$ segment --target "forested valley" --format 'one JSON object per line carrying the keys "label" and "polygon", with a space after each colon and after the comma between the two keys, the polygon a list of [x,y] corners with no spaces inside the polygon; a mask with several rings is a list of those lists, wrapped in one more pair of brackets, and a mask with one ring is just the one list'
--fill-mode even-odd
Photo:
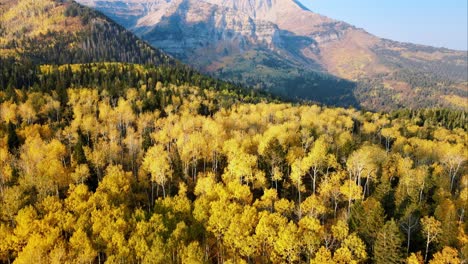
{"label": "forested valley", "polygon": [[4,70],[2,78],[4,90],[0,94],[0,260],[5,263],[177,263],[462,263],[468,256],[466,214],[468,193],[466,116],[464,112],[439,109],[378,113],[313,105],[298,105],[278,102],[266,96],[250,94],[227,84],[219,85],[214,82],[176,79],[168,68],[116,63],[95,63],[91,64],[36,67],[29,81],[19,86],[14,69]]}

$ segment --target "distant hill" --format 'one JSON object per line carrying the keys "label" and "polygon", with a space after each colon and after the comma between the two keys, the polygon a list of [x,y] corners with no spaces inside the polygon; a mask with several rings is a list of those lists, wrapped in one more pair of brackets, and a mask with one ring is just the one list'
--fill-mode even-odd
{"label": "distant hill", "polygon": [[314,13],[296,1],[292,0],[133,0],[126,1],[114,0],[77,0],[81,3],[101,11],[154,46],[159,48],[201,70],[229,80],[237,81],[295,99],[308,99],[329,104],[361,106],[365,108],[384,110],[399,108],[403,106],[412,108],[442,106],[464,108],[460,103],[467,99],[467,52],[397,42],[379,38],[349,24]]}

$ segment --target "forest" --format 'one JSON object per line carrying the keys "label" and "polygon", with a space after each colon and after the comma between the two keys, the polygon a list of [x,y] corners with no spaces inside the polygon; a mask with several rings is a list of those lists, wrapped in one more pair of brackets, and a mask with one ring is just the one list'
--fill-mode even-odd
{"label": "forest", "polygon": [[[101,14],[67,0],[2,0],[0,4],[0,263],[261,263],[420,263],[443,264],[466,263],[468,256],[468,228],[465,213],[468,208],[467,129],[466,111],[440,108],[370,112],[363,109],[326,107],[308,102],[287,102],[256,89],[247,89],[235,83],[217,80],[191,69],[145,43]],[[452,89],[454,84],[416,72],[402,72],[397,76],[386,76],[387,80],[408,79],[413,87],[432,86],[437,88],[417,91],[417,96],[399,99],[414,101],[414,106],[421,106],[423,98],[438,89]],[[356,87],[356,97],[373,96],[368,105],[387,110],[392,91],[384,87],[372,91]],[[308,76],[319,86],[332,85],[353,89],[353,83],[318,76]],[[461,91],[457,88],[450,99],[457,103]],[[344,97],[345,105],[355,105],[352,98]],[[317,94],[325,98],[334,94]]]}
{"label": "forest", "polygon": [[33,66],[28,78],[22,80],[21,67],[2,67],[0,103],[0,263],[332,263],[465,263],[468,256],[468,227],[465,216],[468,205],[467,137],[465,112],[442,109],[397,111],[390,113],[376,113],[360,110],[281,102],[265,95],[247,92],[233,85],[174,68],[114,63]]}

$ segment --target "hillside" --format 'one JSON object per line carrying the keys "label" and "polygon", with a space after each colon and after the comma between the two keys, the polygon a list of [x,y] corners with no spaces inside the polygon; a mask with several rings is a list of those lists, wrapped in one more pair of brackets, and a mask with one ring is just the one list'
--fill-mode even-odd
{"label": "hillside", "polygon": [[[191,0],[134,0],[125,2],[118,0],[79,0],[79,2],[101,11],[152,44],[185,62],[201,70],[229,80],[237,81],[294,99],[308,99],[329,104],[359,106],[370,109],[388,110],[403,107],[415,108],[441,106],[464,108],[459,102],[467,99],[467,52],[444,49],[391,41],[379,38],[349,24],[314,13],[293,0],[257,0],[253,1],[237,0],[232,1],[216,0],[195,1]],[[421,76],[432,81],[421,82]]]}
{"label": "hillside", "polygon": [[422,263],[423,259],[442,264],[446,258],[457,264],[468,256],[466,228],[467,192],[467,125],[465,113],[446,110],[402,111],[391,114],[381,114],[348,109],[278,103],[224,89],[210,89],[205,80],[181,83],[182,72],[171,72],[169,68],[117,63],[94,63],[66,65],[43,65],[32,70],[40,76],[23,89],[0,91],[0,263],[273,263],[417,263]]}
{"label": "hillside", "polygon": [[[161,81],[165,83],[182,84],[193,84],[205,89],[225,90],[243,94],[271,98],[266,93],[259,91],[248,91],[239,85],[218,80],[202,74],[172,58],[161,51],[150,46],[132,33],[96,11],[80,5],[73,1],[43,0],[23,0],[19,1],[0,1],[0,61],[1,65],[0,78],[1,89],[13,94],[15,89],[27,88],[42,79],[39,69],[41,65],[48,64],[56,65],[73,64],[85,64],[99,62],[112,62],[131,63],[150,66],[158,66],[158,73],[153,72],[151,82]],[[74,80],[66,79],[70,76],[65,76],[58,88],[64,90]],[[101,86],[100,79],[94,79],[92,83]],[[140,81],[146,80],[149,76],[139,76]],[[41,87],[54,88],[45,84]],[[114,76],[115,81],[120,77]]]}
{"label": "hillside", "polygon": [[30,0],[23,0],[19,1],[1,1],[0,8],[0,59],[5,60],[27,60],[34,64],[51,63],[55,64],[74,63],[83,63],[107,61],[115,61],[148,64],[167,64],[173,62],[170,57],[144,43],[128,31],[97,12],[70,1]]}

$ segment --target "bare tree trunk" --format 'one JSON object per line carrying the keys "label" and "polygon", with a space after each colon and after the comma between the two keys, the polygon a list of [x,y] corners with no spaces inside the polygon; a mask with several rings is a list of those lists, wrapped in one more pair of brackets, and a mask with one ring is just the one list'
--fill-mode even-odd
{"label": "bare tree trunk", "polygon": [[299,221],[302,217],[301,204],[301,194],[300,187],[300,183],[298,180],[298,187],[297,185],[298,195],[298,215]]}
{"label": "bare tree trunk", "polygon": [[430,234],[427,234],[427,237],[426,248],[424,261],[427,262],[428,250],[430,242]]}
{"label": "bare tree trunk", "polygon": [[407,256],[409,253],[410,242],[411,236],[411,231],[409,230],[411,230],[410,228],[407,232]]}
{"label": "bare tree trunk", "polygon": [[316,184],[317,170],[315,167],[313,170],[313,184],[312,186],[313,194],[317,193],[316,192]]}
{"label": "bare tree trunk", "polygon": [[[351,201],[352,201],[351,197],[351,193],[350,193],[349,193],[348,200],[347,218],[349,218],[350,212]],[[350,192],[351,188],[351,175],[350,173],[350,178],[348,186],[349,190],[349,192]]]}
{"label": "bare tree trunk", "polygon": [[366,181],[365,186],[364,184],[363,195],[363,199],[365,198],[366,194],[366,192],[369,193],[369,189],[368,191],[369,185],[369,181],[370,175],[368,175]]}
{"label": "bare tree trunk", "polygon": [[155,182],[151,181],[151,198],[150,205],[152,209],[154,206],[154,183]]}
{"label": "bare tree trunk", "polygon": [[452,193],[453,189],[453,186],[455,181],[456,175],[460,167],[461,163],[459,163],[451,176],[451,185],[450,190]]}
{"label": "bare tree trunk", "polygon": [[336,219],[336,216],[338,204],[336,198],[334,198],[334,219]]}

